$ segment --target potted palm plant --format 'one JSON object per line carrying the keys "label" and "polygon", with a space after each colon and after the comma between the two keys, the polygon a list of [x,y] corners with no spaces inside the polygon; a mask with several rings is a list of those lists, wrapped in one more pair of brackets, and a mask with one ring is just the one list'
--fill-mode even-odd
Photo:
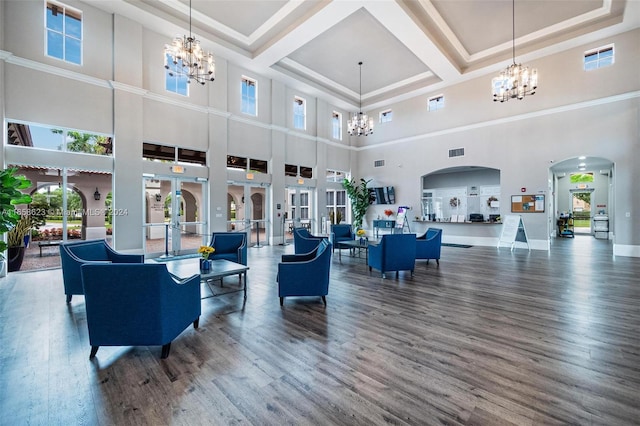
{"label": "potted palm plant", "polygon": [[353,224],[356,230],[361,227],[367,209],[372,202],[371,195],[367,187],[370,180],[360,179],[360,185],[353,178],[350,180],[345,178],[342,183],[343,189],[344,187],[351,202],[353,218]]}
{"label": "potted palm plant", "polygon": [[[5,263],[4,253],[8,246],[4,239],[4,235],[14,228],[22,218],[16,211],[15,206],[22,204],[27,204],[31,202],[31,197],[20,191],[31,186],[31,182],[24,176],[20,175],[16,175],[18,168],[9,168],[0,171],[0,261],[2,264],[0,268],[0,276],[5,275],[4,261]],[[25,243],[23,239],[22,245]]]}

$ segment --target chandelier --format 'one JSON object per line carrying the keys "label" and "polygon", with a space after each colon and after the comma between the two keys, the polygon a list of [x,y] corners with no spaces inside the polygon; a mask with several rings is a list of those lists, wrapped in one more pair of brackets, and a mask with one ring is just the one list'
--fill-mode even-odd
{"label": "chandelier", "polygon": [[538,74],[536,69],[529,69],[521,64],[516,64],[515,57],[515,0],[512,0],[512,46],[513,64],[509,66],[496,77],[492,79],[492,92],[494,101],[504,102],[514,98],[521,100],[527,95],[534,95],[537,87]]}
{"label": "chandelier", "polygon": [[189,36],[177,37],[173,40],[172,44],[165,45],[165,68],[169,71],[169,75],[174,76],[174,72],[188,76],[188,84],[193,80],[202,85],[207,81],[214,81],[215,77],[215,63],[211,53],[205,53],[200,46],[200,41],[193,37],[191,31],[191,0],[189,2]]}
{"label": "chandelier", "polygon": [[352,136],[355,135],[360,136],[362,135],[367,136],[373,133],[373,119],[369,117],[361,111],[362,109],[362,90],[361,86],[362,78],[361,65],[362,67],[363,62],[359,62],[360,70],[360,90],[359,113],[352,113],[351,117],[348,122],[348,134]]}

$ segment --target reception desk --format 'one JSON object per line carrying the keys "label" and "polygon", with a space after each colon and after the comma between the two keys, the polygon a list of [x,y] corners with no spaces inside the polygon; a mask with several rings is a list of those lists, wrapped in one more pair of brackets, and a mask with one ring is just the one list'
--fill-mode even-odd
{"label": "reception desk", "polygon": [[443,230],[442,241],[446,243],[465,244],[480,246],[496,246],[499,240],[502,229],[502,222],[443,222],[431,221],[413,220],[411,224],[412,233],[423,234],[429,228],[439,228]]}

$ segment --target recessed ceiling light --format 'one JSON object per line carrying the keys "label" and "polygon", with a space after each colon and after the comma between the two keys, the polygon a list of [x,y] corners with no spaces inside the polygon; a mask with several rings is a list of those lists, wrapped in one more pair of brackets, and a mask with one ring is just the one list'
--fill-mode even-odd
{"label": "recessed ceiling light", "polygon": [[580,163],[579,166],[581,167],[585,167],[586,165],[586,163],[582,162],[584,163]]}
{"label": "recessed ceiling light", "polygon": [[583,160],[586,159],[586,156],[582,156],[578,157],[579,160]]}
{"label": "recessed ceiling light", "polygon": [[580,167],[579,169],[580,171],[584,171],[587,169],[584,167]]}

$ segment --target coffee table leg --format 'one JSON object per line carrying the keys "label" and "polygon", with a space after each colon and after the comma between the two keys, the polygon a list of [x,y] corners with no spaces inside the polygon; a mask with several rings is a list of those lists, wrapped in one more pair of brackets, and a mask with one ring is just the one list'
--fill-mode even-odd
{"label": "coffee table leg", "polygon": [[247,298],[247,275],[246,271],[243,273],[244,277],[244,300],[248,299]]}

